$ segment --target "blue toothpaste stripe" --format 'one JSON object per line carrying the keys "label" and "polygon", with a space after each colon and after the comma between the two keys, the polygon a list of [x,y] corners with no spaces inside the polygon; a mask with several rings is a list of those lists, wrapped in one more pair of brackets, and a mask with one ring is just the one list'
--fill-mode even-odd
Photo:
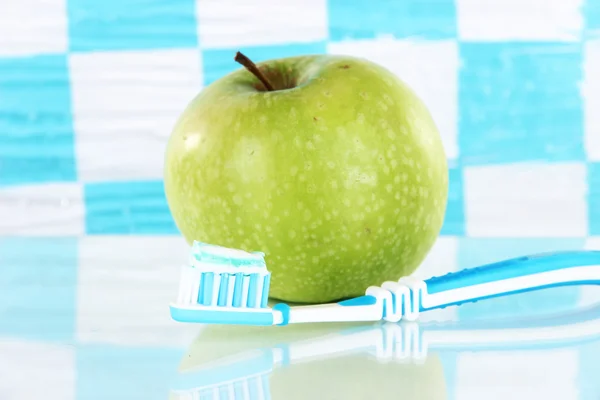
{"label": "blue toothpaste stripe", "polygon": [[203,301],[202,305],[210,305],[212,300],[213,287],[214,277],[214,273],[210,272],[206,272],[208,273],[204,273],[204,288],[203,290],[204,294]]}
{"label": "blue toothpaste stripe", "polygon": [[240,307],[241,305],[242,296],[243,290],[243,283],[244,277],[243,273],[236,273],[235,276],[235,281],[233,299],[233,306],[236,307]]}
{"label": "blue toothpaste stripe", "polygon": [[204,282],[205,278],[205,274],[203,273],[200,274],[199,288],[198,295],[196,301],[198,304],[202,304],[203,302]]}
{"label": "blue toothpaste stripe", "polygon": [[266,374],[262,375],[261,375],[260,379],[261,379],[263,391],[263,400],[271,400],[270,391],[269,380],[269,376]]}
{"label": "blue toothpaste stripe", "polygon": [[248,379],[248,385],[249,389],[250,399],[255,400],[261,400],[263,399],[259,397],[259,390],[258,386],[259,382],[257,378],[253,377]]}
{"label": "blue toothpaste stripe", "polygon": [[264,308],[267,307],[269,291],[270,279],[270,275],[266,275],[264,278],[264,282],[263,286],[262,297],[260,306]]}
{"label": "blue toothpaste stripe", "polygon": [[242,384],[240,381],[234,383],[234,399],[243,399],[244,397],[244,392]]}
{"label": "blue toothpaste stripe", "polygon": [[225,306],[227,302],[228,289],[229,285],[228,286],[229,278],[229,274],[221,274],[220,279],[219,290],[217,306]]}

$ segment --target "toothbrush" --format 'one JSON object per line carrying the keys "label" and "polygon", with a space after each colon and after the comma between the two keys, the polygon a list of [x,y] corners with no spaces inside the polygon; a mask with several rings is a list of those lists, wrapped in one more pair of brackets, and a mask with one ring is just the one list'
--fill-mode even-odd
{"label": "toothbrush", "polygon": [[421,312],[519,293],[566,285],[600,284],[600,251],[569,251],[539,254],[514,258],[423,280],[412,277],[406,277],[367,288],[365,295],[336,303],[294,306],[283,303],[268,307],[268,293],[271,273],[267,270],[263,252],[247,252],[194,241],[190,258],[190,263],[182,268],[178,300],[170,305],[171,318],[179,322],[214,324],[268,325],[285,325],[294,323],[325,322],[359,322],[378,321],[397,322],[401,320],[416,321]]}

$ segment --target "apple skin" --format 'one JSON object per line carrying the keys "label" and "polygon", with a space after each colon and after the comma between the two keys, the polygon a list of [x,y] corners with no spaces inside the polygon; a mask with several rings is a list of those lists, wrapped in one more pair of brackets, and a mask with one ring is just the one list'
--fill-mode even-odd
{"label": "apple skin", "polygon": [[302,303],[328,302],[363,294],[367,287],[409,275],[416,270],[431,249],[442,227],[448,194],[448,168],[441,137],[428,109],[410,87],[388,70],[370,61],[354,57],[333,55],[307,55],[256,63],[277,90],[268,92],[255,76],[242,67],[209,85],[190,102],[176,123],[167,145],[164,178],[167,201],[177,227],[190,244],[193,240],[251,251],[263,251],[272,276],[270,294],[273,299]]}

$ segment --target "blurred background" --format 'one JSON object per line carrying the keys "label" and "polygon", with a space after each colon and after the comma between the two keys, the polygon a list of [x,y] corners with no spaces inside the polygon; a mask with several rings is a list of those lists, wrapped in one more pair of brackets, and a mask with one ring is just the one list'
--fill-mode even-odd
{"label": "blurred background", "polygon": [[240,49],[256,61],[306,53],[352,54],[383,64],[411,85],[428,105],[440,129],[451,168],[450,196],[443,236],[483,238],[571,238],[581,240],[600,233],[600,40],[600,0],[196,0],[1,0],[0,9],[0,235],[178,235],[165,201],[161,179],[165,144],[178,115],[200,89],[238,67],[232,56]]}
{"label": "blurred background", "polygon": [[[426,277],[518,255],[544,251],[600,247],[600,0],[0,0],[0,350],[3,354],[0,371],[10,377],[0,389],[0,398],[37,399],[47,386],[27,384],[32,370],[61,394],[55,398],[96,398],[111,388],[111,396],[138,394],[142,398],[166,398],[155,386],[181,355],[173,350],[186,346],[198,330],[171,326],[166,307],[177,289],[176,265],[185,260],[188,251],[171,218],[162,187],[163,152],[173,124],[188,102],[204,87],[239,66],[232,59],[238,49],[255,61],[309,53],[348,54],[367,58],[385,66],[411,85],[430,109],[441,132],[450,167],[450,193],[446,218],[440,237],[418,274]],[[452,318],[493,317],[510,312],[571,307],[599,297],[586,288],[571,287],[462,306]],[[591,371],[595,361],[580,351],[580,356],[544,356],[532,362],[532,369],[560,365],[564,368],[543,376],[577,376],[578,371]],[[471,377],[482,365],[456,356],[443,364],[452,377]],[[562,393],[565,400],[580,389],[570,380],[548,395]],[[498,371],[494,371],[497,388],[507,387]],[[589,373],[583,384],[589,389],[595,380]],[[539,380],[538,390],[551,387]],[[22,363],[27,356],[37,362]]]}

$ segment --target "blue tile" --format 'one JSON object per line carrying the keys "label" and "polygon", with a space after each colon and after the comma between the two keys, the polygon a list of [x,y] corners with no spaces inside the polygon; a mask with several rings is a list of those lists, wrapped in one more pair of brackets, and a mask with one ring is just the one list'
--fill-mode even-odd
{"label": "blue tile", "polygon": [[447,205],[445,219],[440,234],[443,235],[462,236],[465,232],[464,196],[463,175],[463,169],[449,163],[449,188]]}
{"label": "blue tile", "polygon": [[74,339],[75,329],[78,258],[78,244],[75,238],[5,238],[0,240],[0,334],[4,336],[12,336],[31,340],[57,342],[70,342]]}
{"label": "blue tile", "polygon": [[582,99],[579,86],[582,79],[582,53],[580,44],[524,43],[472,43],[460,45],[462,67],[459,72],[459,143],[462,162],[467,165],[493,164],[535,160],[556,161],[584,160],[585,156],[584,147]]}
{"label": "blue tile", "polygon": [[196,47],[198,43],[197,34],[197,23],[194,0],[172,0],[168,2],[153,0],[144,1],[132,0],[68,0],[69,42],[71,51],[124,50],[134,50],[176,48]]}
{"label": "blue tile", "polygon": [[179,365],[185,355],[183,350],[170,348],[116,345],[82,345],[77,348],[76,363],[77,372],[76,391],[76,399],[80,400],[107,399],[123,400],[127,399],[164,400],[170,397],[170,383],[176,378]]}
{"label": "blue tile", "polygon": [[0,186],[55,181],[75,181],[76,175],[73,124],[72,119],[70,87],[66,55],[45,55],[32,57],[14,58],[0,58]]}
{"label": "blue tile", "polygon": [[588,207],[589,229],[589,233],[592,235],[600,235],[600,163],[591,163],[588,167],[588,183],[589,187],[588,192]]}
{"label": "blue tile", "polygon": [[438,357],[442,365],[446,391],[446,400],[458,400],[458,387],[459,383],[458,378],[458,358],[461,352],[451,351],[443,351],[439,353],[430,353],[429,357]]}
{"label": "blue tile", "polygon": [[255,62],[259,62],[271,59],[288,57],[309,54],[326,54],[326,42],[310,42],[308,43],[298,43],[281,45],[259,46],[244,47],[232,49],[206,49],[202,51],[204,84],[207,85],[215,81],[229,73],[242,67],[234,61],[234,56],[237,50],[242,52]]}
{"label": "blue tile", "polygon": [[579,354],[578,358],[579,362],[578,387],[580,394],[578,400],[596,400],[600,398],[600,381],[597,374],[598,360],[600,357],[600,340],[596,335],[595,340],[578,346]]}
{"label": "blue tile", "polygon": [[441,231],[441,235],[448,235],[459,236],[465,233],[464,195],[463,176],[463,169],[449,164],[449,188],[447,206],[444,224]]}
{"label": "blue tile", "polygon": [[165,195],[162,181],[134,181],[132,182],[117,182],[95,183],[86,184],[84,188],[84,196],[86,211],[85,219],[86,227],[86,233],[94,235],[111,234],[177,234],[178,232],[169,210]]}
{"label": "blue tile", "polygon": [[454,0],[378,0],[376,4],[371,0],[328,0],[329,31],[330,40],[338,41],[348,39],[371,39],[383,35],[390,35],[399,38],[418,37],[428,39],[456,38],[456,9]]}
{"label": "blue tile", "polygon": [[[547,289],[481,301],[481,302],[466,304],[459,306],[458,311],[460,320],[473,320],[503,317],[536,316],[573,310],[580,298],[580,288],[576,286],[568,286],[559,288]],[[469,268],[524,255],[563,250],[575,250],[582,249],[585,244],[585,239],[561,238],[517,238],[495,239],[460,238],[458,254],[459,269]]]}
{"label": "blue tile", "polygon": [[600,36],[600,0],[586,0],[583,10],[584,12],[586,23],[586,31],[589,33],[595,34],[596,36]]}

